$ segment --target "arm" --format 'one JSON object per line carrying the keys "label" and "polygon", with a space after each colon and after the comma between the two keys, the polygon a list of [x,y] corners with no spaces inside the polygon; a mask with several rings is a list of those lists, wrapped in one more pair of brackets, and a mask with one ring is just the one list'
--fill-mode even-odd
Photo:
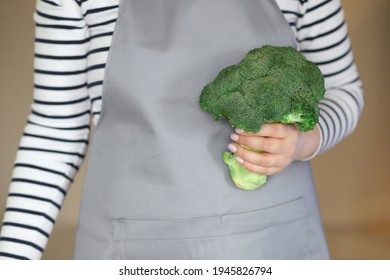
{"label": "arm", "polygon": [[79,6],[75,1],[63,0],[42,1],[38,0],[34,17],[36,24],[35,55],[34,64],[35,69],[34,78],[34,100],[32,104],[32,111],[28,118],[17,154],[8,196],[0,239],[0,258],[25,259],[40,259],[69,187],[77,171],[83,160],[88,141],[90,114],[90,102],[87,90],[86,65],[88,46],[88,31]]}
{"label": "arm", "polygon": [[[313,131],[303,133],[298,131],[294,126],[276,124],[264,126],[257,134],[244,133],[239,131],[232,135],[233,144],[229,145],[229,149],[237,154],[237,160],[250,171],[267,175],[272,175],[284,170],[293,160],[308,160],[329,149],[346,137],[355,129],[364,105],[362,85],[354,61],[349,38],[342,8],[339,0],[304,1],[300,4],[296,1],[285,1],[279,0],[278,3],[285,14],[298,14],[297,21],[291,25],[296,35],[300,51],[310,60],[316,63],[324,74],[326,86],[325,98],[320,102],[320,121]],[[243,144],[259,150],[267,152],[259,154],[242,148],[235,143]],[[292,3],[299,6],[294,8]]]}
{"label": "arm", "polygon": [[347,28],[340,0],[333,0],[331,1],[307,1],[302,7],[302,12],[304,15],[298,23],[298,39],[301,52],[310,60],[314,62],[318,65],[325,77],[326,89],[325,97],[320,103],[320,115],[319,126],[322,138],[321,144],[315,155],[323,152],[329,149],[353,132],[358,122],[359,118],[364,106],[364,101],[362,85],[354,60]]}

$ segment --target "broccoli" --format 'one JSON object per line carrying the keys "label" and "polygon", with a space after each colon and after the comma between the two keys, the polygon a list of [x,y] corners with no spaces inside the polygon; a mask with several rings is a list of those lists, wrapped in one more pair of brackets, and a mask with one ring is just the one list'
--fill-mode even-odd
{"label": "broccoli", "polygon": [[251,172],[244,168],[237,162],[235,158],[235,154],[228,152],[223,152],[223,160],[227,165],[233,181],[237,187],[247,190],[253,190],[264,184],[267,180],[267,176]]}
{"label": "broccoli", "polygon": [[[308,60],[298,51],[292,47],[282,47],[266,45],[252,50],[237,64],[226,67],[219,73],[215,79],[204,87],[199,98],[199,105],[205,111],[210,113],[215,120],[227,119],[233,127],[249,132],[255,133],[259,131],[263,123],[295,123],[300,131],[307,131],[312,129],[318,121],[319,115],[318,101],[323,98],[325,91],[324,79],[322,73],[316,65]],[[241,181],[237,186],[246,189],[255,189],[252,182],[254,175],[237,169],[245,169],[240,165],[233,164],[234,155],[224,155],[224,160],[228,165],[234,182]],[[255,174],[259,177],[258,187],[265,183],[264,175]],[[237,176],[244,176],[250,179],[238,179]],[[244,183],[245,181],[250,185],[248,186]]]}

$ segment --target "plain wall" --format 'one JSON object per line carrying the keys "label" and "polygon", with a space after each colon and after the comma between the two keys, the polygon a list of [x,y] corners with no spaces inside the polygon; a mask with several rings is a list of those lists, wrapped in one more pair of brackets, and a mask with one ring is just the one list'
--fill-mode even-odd
{"label": "plain wall", "polygon": [[[313,160],[313,170],[325,229],[332,258],[337,259],[390,259],[390,172],[389,168],[390,154],[389,136],[390,132],[388,128],[390,95],[388,83],[388,74],[390,42],[390,18],[388,14],[390,7],[390,0],[342,0],[344,7],[355,57],[365,87],[366,108],[356,131],[336,147]],[[0,50],[0,167],[0,216],[2,217],[16,152],[31,104],[33,88],[33,53],[34,25],[32,17],[36,1],[1,1],[0,6]],[[84,164],[69,192],[44,256],[47,259],[72,259],[74,235],[85,167]]]}

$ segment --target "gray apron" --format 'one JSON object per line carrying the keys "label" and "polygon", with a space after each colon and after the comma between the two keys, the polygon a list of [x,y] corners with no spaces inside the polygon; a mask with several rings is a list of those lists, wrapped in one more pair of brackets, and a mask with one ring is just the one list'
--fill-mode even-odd
{"label": "gray apron", "polygon": [[107,64],[103,92],[103,106],[100,120],[94,132],[81,206],[75,252],[75,259],[282,259],[329,258],[320,219],[309,163],[295,162],[282,173],[271,177],[266,185],[255,191],[244,191],[234,186],[221,156],[230,142],[229,137],[233,130],[227,122],[215,122],[210,115],[199,108],[198,99],[203,86],[212,80],[222,68],[240,61],[249,50],[266,44],[289,46],[296,46],[296,41],[288,24],[274,1],[248,0],[122,0]]}

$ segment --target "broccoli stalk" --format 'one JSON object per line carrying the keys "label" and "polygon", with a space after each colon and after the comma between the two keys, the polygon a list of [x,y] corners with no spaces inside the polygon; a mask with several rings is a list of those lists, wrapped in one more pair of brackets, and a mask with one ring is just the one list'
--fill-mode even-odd
{"label": "broccoli stalk", "polygon": [[[204,87],[200,96],[199,105],[205,111],[210,113],[215,120],[227,119],[233,127],[249,132],[255,133],[259,131],[263,123],[281,122],[286,124],[295,122],[299,131],[310,131],[318,121],[319,115],[318,103],[323,97],[325,92],[324,79],[322,73],[316,65],[305,58],[299,51],[291,47],[266,46],[250,50],[240,63],[226,67],[219,73],[215,79]],[[239,188],[254,190],[266,182],[266,176],[249,172],[236,162],[234,153],[225,152],[223,156],[224,162],[228,165],[232,179]],[[249,146],[244,148],[252,150]]]}
{"label": "broccoli stalk", "polygon": [[223,159],[227,166],[228,166],[231,177],[236,186],[242,189],[248,190],[252,190],[256,189],[262,185],[268,180],[266,175],[257,174],[249,171],[240,165],[236,160],[236,155],[230,152],[223,152]]}

